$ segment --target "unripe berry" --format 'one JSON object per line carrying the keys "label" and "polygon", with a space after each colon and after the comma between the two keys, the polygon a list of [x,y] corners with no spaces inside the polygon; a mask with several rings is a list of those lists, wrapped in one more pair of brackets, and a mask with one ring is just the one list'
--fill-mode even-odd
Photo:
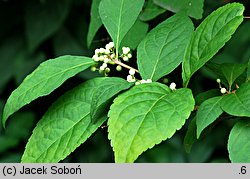
{"label": "unripe berry", "polygon": [[219,78],[216,80],[218,84],[219,82],[220,84],[221,80]]}
{"label": "unripe berry", "polygon": [[94,72],[96,71],[96,67],[94,66],[92,66],[90,70]]}
{"label": "unripe berry", "polygon": [[132,58],[132,54],[129,53],[127,56],[128,58]]}
{"label": "unripe berry", "polygon": [[116,68],[117,71],[121,71],[122,69],[122,68],[119,64]]}
{"label": "unripe berry", "polygon": [[105,71],[107,73],[111,72],[110,71],[110,68],[106,68]]}

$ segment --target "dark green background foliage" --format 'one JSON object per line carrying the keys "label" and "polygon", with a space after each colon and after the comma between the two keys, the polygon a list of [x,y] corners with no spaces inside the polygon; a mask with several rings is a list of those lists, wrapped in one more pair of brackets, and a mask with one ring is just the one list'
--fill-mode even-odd
{"label": "dark green background foliage", "polygon": [[[87,40],[87,35],[90,22],[90,18],[91,0],[0,0],[0,109],[1,115],[3,106],[11,92],[21,83],[25,76],[34,70],[39,64],[47,59],[51,59],[63,55],[69,55],[92,56],[95,49],[101,47],[112,40],[103,26],[98,31],[90,45],[91,38]],[[220,118],[207,129],[193,146],[189,154],[184,150],[190,150],[189,141],[185,140],[185,145],[183,145],[183,141],[188,128],[196,127],[193,121],[188,121],[185,126],[172,137],[144,153],[135,162],[229,162],[227,147],[228,136],[237,118],[223,113]],[[39,98],[10,117],[5,131],[0,125],[0,162],[20,162],[25,146],[31,134],[33,128],[49,107],[56,99],[70,89],[87,80],[100,75],[88,70],[68,80],[60,87],[46,97]],[[220,68],[212,63],[247,63],[250,58],[250,19],[244,21],[230,40],[209,63],[195,74],[190,82],[190,87],[193,91],[195,97],[198,93],[219,87],[215,80],[218,77],[215,69],[220,70]],[[105,125],[100,128],[83,144],[62,162],[114,162],[113,152],[107,136],[107,128]],[[137,22],[142,31],[150,30],[167,18],[173,15],[173,12],[168,11],[159,6],[152,6],[152,1],[147,1],[152,8],[152,14],[146,8],[142,11]],[[229,2],[234,2],[227,0],[205,0],[202,20],[199,12],[190,14],[196,28],[206,16],[219,7]],[[174,72],[166,76],[170,82],[175,81],[178,87],[182,85],[181,74],[181,67],[178,67]],[[126,78],[126,71],[118,73],[112,68],[110,76],[118,76]],[[249,17],[249,0],[237,1],[243,3],[246,9],[244,15]],[[130,35],[133,34],[139,38],[144,38],[134,32],[127,35],[125,44],[129,44],[129,38],[136,38]],[[202,103],[202,98],[197,98],[196,104]],[[153,2],[159,5],[161,1],[157,0]],[[218,91],[214,91],[209,95],[213,96]],[[136,66],[136,62],[131,62],[131,66]],[[209,93],[203,95],[205,101]],[[221,78],[223,84],[227,85],[226,81]],[[191,129],[189,135],[195,135]],[[99,26],[97,21],[95,26]],[[142,39],[134,39],[139,41]],[[213,126],[218,123],[220,125]],[[241,80],[240,77],[236,80]]]}

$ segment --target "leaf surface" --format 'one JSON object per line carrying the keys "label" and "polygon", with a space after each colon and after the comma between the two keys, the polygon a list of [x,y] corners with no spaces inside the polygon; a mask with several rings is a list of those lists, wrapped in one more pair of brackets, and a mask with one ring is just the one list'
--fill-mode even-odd
{"label": "leaf surface", "polygon": [[182,67],[183,67],[182,76],[183,80],[183,84],[186,88],[192,75],[214,56],[225,44],[231,37],[243,20],[243,16],[244,6],[238,3],[231,3],[219,8],[208,16],[198,27],[193,34],[191,39],[186,49]]}
{"label": "leaf surface", "polygon": [[102,78],[96,78],[86,82],[82,84],[70,91],[66,93],[55,102],[49,109],[38,123],[34,130],[32,135],[27,143],[25,151],[22,157],[22,162],[27,163],[32,163],[36,162],[41,163],[46,163],[50,162],[54,163],[62,160],[72,152],[90,137],[90,135],[96,131],[106,119],[104,115],[97,123],[93,123],[90,116],[90,109],[93,93],[98,85],[102,82]]}
{"label": "leaf surface", "polygon": [[131,0],[102,0],[99,6],[99,12],[103,23],[115,44],[116,49],[118,52],[119,46],[120,44],[123,39],[135,22],[143,6],[144,2],[144,0],[135,0],[137,1]]}
{"label": "leaf surface", "polygon": [[237,163],[249,163],[250,161],[249,148],[250,150],[250,120],[242,120],[235,124],[235,125],[231,131],[229,136],[228,145],[229,157],[232,162]]}
{"label": "leaf surface", "polygon": [[7,118],[12,114],[18,110],[25,105],[38,98],[39,97],[44,96],[49,94],[61,85],[65,81],[69,78],[73,76],[94,64],[94,61],[90,58],[86,57],[72,56],[62,56],[57,58],[46,61],[42,63],[29,75],[28,75],[16,90],[14,90],[8,99],[4,109],[2,122],[4,126],[5,125]]}
{"label": "leaf surface", "polygon": [[234,93],[226,95],[221,102],[221,106],[224,111],[229,114],[234,116],[249,117],[250,117],[250,83],[243,83],[238,90]]}
{"label": "leaf surface", "polygon": [[203,8],[204,0],[168,0],[153,0],[155,4],[156,4],[165,9],[177,13],[175,12],[183,11],[189,16],[194,18],[197,19],[201,19],[202,17],[203,12]]}
{"label": "leaf surface", "polygon": [[189,116],[194,107],[194,101],[192,93],[190,89],[179,89],[173,92],[165,85],[158,83],[152,83],[148,84],[143,84],[135,86],[126,92],[120,95],[115,99],[108,115],[109,117],[108,124],[109,138],[115,154],[115,161],[119,163],[130,162],[134,162],[141,153],[168,138],[171,138],[175,133],[178,130],[182,127]]}
{"label": "leaf surface", "polygon": [[157,5],[152,1],[154,0],[148,0],[145,7],[140,15],[140,19],[143,21],[148,21],[153,19],[159,15],[165,12],[166,10]]}
{"label": "leaf surface", "polygon": [[221,96],[217,97],[214,97],[209,99],[205,101],[199,106],[196,117],[197,131],[197,138],[199,138],[202,131],[219,117],[223,112],[223,111],[220,106],[220,101],[224,98]]}
{"label": "leaf surface", "polygon": [[184,54],[185,48],[190,38],[193,31],[193,26],[192,22],[188,17],[181,14],[177,14],[168,19],[161,23],[151,31],[147,35],[144,39],[139,45],[137,51],[137,62],[140,74],[143,79],[151,79],[154,81],[156,81],[165,75],[169,74],[171,72],[182,62]]}

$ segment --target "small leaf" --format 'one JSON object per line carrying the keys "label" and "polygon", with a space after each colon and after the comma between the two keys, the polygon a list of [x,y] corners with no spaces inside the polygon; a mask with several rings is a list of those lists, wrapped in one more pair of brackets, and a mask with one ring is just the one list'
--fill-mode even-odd
{"label": "small leaf", "polygon": [[199,138],[202,131],[219,117],[223,112],[223,111],[220,106],[220,101],[224,98],[220,96],[218,97],[214,97],[209,99],[205,101],[199,106],[196,117],[197,131],[197,139]]}
{"label": "small leaf", "polygon": [[198,27],[193,34],[188,46],[187,46],[183,62],[183,70],[182,72],[183,84],[186,88],[192,75],[199,69],[215,55],[225,44],[231,37],[243,20],[243,16],[244,6],[238,3],[231,3],[233,4],[228,4],[218,9],[209,15]]}
{"label": "small leaf", "polygon": [[177,13],[175,12],[183,11],[189,16],[194,18],[197,19],[201,19],[202,17],[203,12],[203,8],[204,0],[168,0],[153,0],[155,4],[156,4],[165,9]]}
{"label": "small leaf", "polygon": [[[90,114],[92,119],[98,119],[102,116],[108,113],[109,108],[106,107],[109,107],[112,103],[113,99],[115,96],[116,95],[123,90],[130,88],[133,83],[130,83],[125,80],[121,78],[113,77],[110,77],[106,78],[102,78],[102,82],[97,86],[93,94],[93,98],[91,102]],[[93,122],[97,122],[95,121],[93,120]]]}
{"label": "small leaf", "polygon": [[232,162],[237,163],[249,163],[250,161],[249,148],[250,150],[250,120],[242,120],[235,124],[235,125],[231,131],[229,136],[228,145],[229,157]]}
{"label": "small leaf", "polygon": [[100,16],[104,25],[106,28],[116,46],[116,50],[118,50],[121,42],[131,27],[132,27],[136,20],[143,6],[144,2],[144,0],[135,0],[137,1],[131,0],[102,0],[100,4],[99,9]]}
{"label": "small leaf", "polygon": [[147,34],[144,40],[139,44],[137,52],[137,61],[139,70],[141,75],[143,79],[151,79],[156,82],[157,80],[173,71],[182,61],[184,54],[185,48],[188,42],[193,31],[193,25],[191,20],[186,16],[180,15],[182,14],[177,14],[166,20],[160,24]]}
{"label": "small leaf", "polygon": [[102,0],[94,0],[92,1],[91,10],[91,17],[88,31],[87,40],[87,44],[89,48],[91,44],[93,39],[94,39],[94,37],[99,29],[102,25],[102,23],[99,13],[99,5],[101,1]]}
{"label": "small leaf", "polygon": [[39,97],[44,96],[49,94],[61,85],[65,81],[69,78],[73,76],[94,64],[93,60],[87,57],[69,56],[63,56],[55,59],[49,60],[44,62],[29,75],[28,75],[16,90],[14,90],[8,99],[4,109],[3,117],[2,121],[4,126],[8,117],[15,112],[25,105],[38,98]]}
{"label": "small leaf", "polygon": [[28,142],[24,153],[22,157],[22,162],[27,162],[32,163],[36,162],[43,163],[54,162],[52,163],[58,162],[62,160],[72,152],[90,137],[90,135],[96,131],[106,119],[103,115],[101,120],[94,124],[91,120],[90,115],[90,106],[93,94],[96,88],[103,80],[99,78],[97,78],[88,81],[82,84],[70,91],[65,94],[56,101],[49,109],[39,122],[34,130],[32,135]]}
{"label": "small leaf", "polygon": [[193,145],[197,140],[197,136],[196,133],[197,129],[196,124],[196,117],[194,117],[189,124],[188,127],[184,140],[184,147],[186,152],[189,153],[190,153]]}
{"label": "small leaf", "polygon": [[148,21],[153,19],[159,15],[165,12],[166,10],[160,7],[153,2],[153,0],[149,0],[146,2],[146,6],[143,10],[139,17],[140,17],[140,20],[144,21]]}
{"label": "small leaf", "polygon": [[120,51],[123,46],[128,47],[129,47],[134,50],[135,50],[140,43],[146,35],[148,30],[149,25],[146,23],[142,22],[139,20],[138,19],[128,32],[122,41],[120,47]]}
{"label": "small leaf", "polygon": [[119,163],[128,162],[134,162],[141,153],[168,138],[171,138],[175,133],[178,130],[182,127],[189,116],[194,107],[194,101],[192,93],[190,89],[179,89],[173,92],[165,85],[158,83],[151,83],[149,84],[144,84],[138,85],[120,95],[115,99],[108,115],[109,117],[108,124],[109,138],[115,154],[115,161]]}
{"label": "small leaf", "polygon": [[52,35],[60,28],[67,16],[70,9],[71,4],[69,0],[65,0],[41,1],[36,0],[32,1],[27,1],[25,9],[25,29],[29,51],[31,52],[37,48],[41,43]]}
{"label": "small leaf", "polygon": [[221,102],[221,106],[224,111],[229,114],[234,116],[249,117],[250,117],[250,83],[245,83],[240,86],[240,87],[235,93],[229,94],[224,97]]}

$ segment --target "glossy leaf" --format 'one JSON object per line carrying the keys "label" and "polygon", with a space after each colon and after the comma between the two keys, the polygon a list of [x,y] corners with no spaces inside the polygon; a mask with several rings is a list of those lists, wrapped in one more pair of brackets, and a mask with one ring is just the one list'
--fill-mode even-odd
{"label": "glossy leaf", "polygon": [[[97,86],[93,94],[93,97],[91,103],[90,114],[92,119],[98,119],[102,116],[108,113],[109,107],[112,103],[114,97],[120,92],[126,89],[127,89],[133,85],[133,83],[130,83],[125,80],[121,78],[113,77],[110,77],[106,78],[102,78],[102,82]],[[97,122],[95,121],[93,120],[93,122]]]}
{"label": "glossy leaf", "polygon": [[147,35],[141,43],[139,44],[137,52],[137,62],[140,74],[143,79],[151,79],[154,81],[156,81],[165,75],[169,74],[171,72],[182,62],[184,54],[185,48],[188,42],[193,31],[193,26],[192,22],[188,17],[181,14],[177,14],[168,19],[161,23],[151,31]]}
{"label": "glossy leaf", "polygon": [[214,56],[225,44],[231,37],[243,20],[243,16],[244,6],[238,3],[232,3],[219,8],[208,16],[198,27],[193,34],[191,39],[186,49],[186,50],[183,62],[183,72],[182,70],[183,85],[187,86],[192,75]]}
{"label": "glossy leaf", "polygon": [[153,19],[159,15],[165,12],[166,10],[160,7],[153,2],[153,0],[148,0],[145,7],[140,15],[140,20],[144,21],[148,21]]}
{"label": "glossy leaf", "polygon": [[196,117],[197,131],[197,138],[199,138],[202,131],[217,119],[223,112],[223,111],[220,106],[220,103],[223,98],[224,97],[218,96],[220,97],[214,97],[209,99],[205,101],[199,106]]}
{"label": "glossy leaf", "polygon": [[102,25],[102,23],[99,13],[99,5],[101,1],[102,0],[94,0],[92,1],[91,12],[91,17],[89,27],[87,38],[87,44],[89,48],[91,44],[93,39],[94,39],[94,37],[99,29]]}
{"label": "glossy leaf", "polygon": [[236,124],[231,131],[229,136],[228,145],[229,157],[232,162],[237,163],[249,163],[250,161],[249,148],[250,150],[250,120],[242,120],[237,123]]}
{"label": "glossy leaf", "polygon": [[120,95],[115,99],[108,115],[109,117],[108,124],[109,138],[115,154],[115,161],[119,163],[130,162],[134,162],[141,153],[167,139],[172,137],[176,131],[182,127],[189,116],[194,107],[194,99],[191,90],[187,89],[179,89],[173,92],[165,85],[158,83],[152,83],[148,84],[144,84],[138,85]]}
{"label": "glossy leaf", "polygon": [[102,80],[99,77],[82,84],[70,91],[65,94],[56,101],[49,109],[36,126],[30,139],[26,146],[26,148],[22,158],[22,162],[27,162],[31,163],[35,162],[42,163],[54,162],[52,163],[58,162],[62,160],[88,139],[90,135],[96,131],[105,120],[107,118],[103,116],[98,122],[94,124],[91,120],[90,115],[90,109],[93,93]]}
{"label": "glossy leaf", "polygon": [[128,47],[129,47],[134,50],[135,50],[140,43],[146,35],[148,30],[149,25],[146,23],[142,22],[139,20],[138,19],[128,32],[122,41],[120,47],[120,51],[123,46]]}
{"label": "glossy leaf", "polygon": [[229,87],[231,87],[236,79],[242,74],[243,74],[246,69],[246,64],[223,64],[222,66],[221,64],[221,69],[223,74],[227,80],[227,81],[229,85]]}
{"label": "glossy leaf", "polygon": [[188,153],[190,153],[193,145],[197,140],[197,136],[196,133],[197,129],[196,124],[196,117],[194,117],[190,122],[188,126],[188,127],[184,140],[184,144],[183,142],[185,150]]}
{"label": "glossy leaf", "polygon": [[4,126],[8,117],[15,112],[25,105],[38,98],[39,97],[44,96],[49,94],[61,85],[65,81],[69,78],[73,76],[94,64],[93,60],[87,57],[69,56],[63,56],[55,59],[49,60],[44,62],[29,75],[28,75],[16,90],[14,90],[8,99],[4,109],[3,117],[2,121]]}
{"label": "glossy leaf", "polygon": [[210,98],[212,98],[216,96],[220,96],[221,94],[219,89],[211,89],[213,90],[209,90],[205,92],[199,93],[195,98],[196,105],[200,105],[205,101]]}
{"label": "glossy leaf", "polygon": [[238,90],[234,93],[226,95],[221,102],[221,106],[224,111],[229,114],[234,116],[249,117],[250,117],[250,83],[243,83]]}
{"label": "glossy leaf", "polygon": [[36,0],[32,1],[27,1],[25,8],[25,29],[29,51],[31,52],[37,48],[41,43],[55,33],[62,25],[67,16],[70,9],[71,2],[68,0],[63,0],[43,1],[43,2]]}
{"label": "glossy leaf", "polygon": [[183,11],[189,16],[194,18],[197,19],[201,19],[202,17],[203,12],[203,8],[204,0],[168,0],[153,0],[155,4],[156,4],[165,9],[177,13],[175,12]]}
{"label": "glossy leaf", "polygon": [[127,33],[133,25],[135,22],[143,6],[144,2],[144,0],[118,0],[120,1],[114,0],[102,0],[99,7],[99,12],[103,23],[115,44],[116,49],[118,50],[121,42]]}

